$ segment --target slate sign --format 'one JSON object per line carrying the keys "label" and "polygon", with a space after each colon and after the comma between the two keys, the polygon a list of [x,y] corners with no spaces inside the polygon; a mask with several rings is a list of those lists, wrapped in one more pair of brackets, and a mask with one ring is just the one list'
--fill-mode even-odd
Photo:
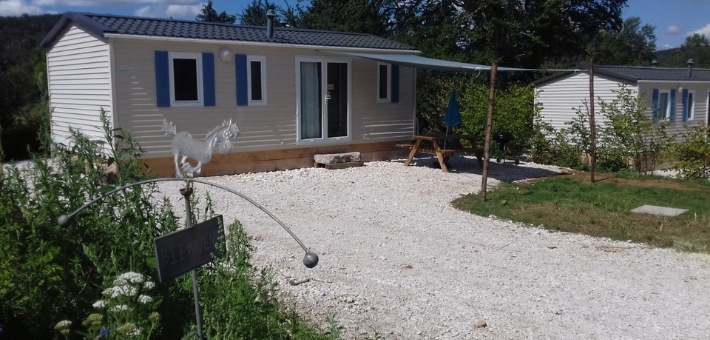
{"label": "slate sign", "polygon": [[165,235],[159,237],[154,239],[156,257],[157,261],[159,282],[164,282],[170,280],[212,261],[213,255],[218,256],[226,251],[222,240],[224,239],[222,215],[218,215],[211,219],[187,228]]}

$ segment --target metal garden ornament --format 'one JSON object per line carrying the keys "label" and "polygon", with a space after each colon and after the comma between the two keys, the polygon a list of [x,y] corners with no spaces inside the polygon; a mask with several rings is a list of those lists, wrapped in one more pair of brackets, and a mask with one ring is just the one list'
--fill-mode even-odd
{"label": "metal garden ornament", "polygon": [[[210,161],[213,153],[218,153],[223,155],[231,151],[233,147],[232,143],[236,138],[239,133],[239,129],[236,123],[232,123],[232,120],[227,121],[223,121],[222,125],[207,133],[204,141],[196,141],[189,132],[182,132],[178,133],[174,124],[164,119],[161,130],[166,136],[174,136],[171,145],[171,150],[174,157],[176,177],[194,177],[200,174],[202,166]],[[195,167],[186,161],[190,158],[198,162]],[[180,155],[182,158],[179,162]]]}

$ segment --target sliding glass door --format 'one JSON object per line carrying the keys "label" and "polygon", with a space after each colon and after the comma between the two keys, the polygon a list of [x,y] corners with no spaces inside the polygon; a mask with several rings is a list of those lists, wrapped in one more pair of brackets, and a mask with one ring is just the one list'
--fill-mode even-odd
{"label": "sliding glass door", "polygon": [[349,60],[306,57],[297,57],[297,100],[299,141],[314,143],[321,142],[344,140],[349,140],[350,136],[350,69]]}

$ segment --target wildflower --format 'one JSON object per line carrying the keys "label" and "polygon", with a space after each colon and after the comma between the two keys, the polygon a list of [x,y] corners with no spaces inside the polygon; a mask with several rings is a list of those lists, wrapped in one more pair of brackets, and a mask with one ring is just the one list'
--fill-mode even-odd
{"label": "wildflower", "polygon": [[68,320],[62,320],[56,324],[55,329],[63,335],[66,336],[70,333],[70,328],[72,324],[72,322]]}
{"label": "wildflower", "polygon": [[138,302],[145,304],[149,303],[153,301],[152,297],[151,297],[147,295],[141,295],[139,296],[138,297]]}
{"label": "wildflower", "polygon": [[159,321],[160,319],[160,314],[157,312],[153,312],[149,315],[148,319],[152,322],[155,323]]}
{"label": "wildflower", "polygon": [[121,278],[118,278],[113,281],[114,286],[124,286],[128,284],[128,280],[127,282],[126,280]]}
{"label": "wildflower", "polygon": [[101,328],[100,333],[98,334],[103,335],[107,336],[110,335],[110,330],[106,328]]}
{"label": "wildflower", "polygon": [[[140,329],[139,331],[135,324],[129,322],[117,328],[117,331],[126,335],[139,335],[140,333]],[[137,331],[137,334],[134,333]]]}
{"label": "wildflower", "polygon": [[111,296],[113,292],[113,287],[105,289],[102,293],[104,296]]}
{"label": "wildflower", "polygon": [[155,283],[151,281],[146,281],[143,286],[144,289],[149,290],[154,288],[155,287]]}
{"label": "wildflower", "polygon": [[59,331],[65,329],[69,329],[72,324],[72,322],[68,320],[62,320],[55,325],[55,330]]}
{"label": "wildflower", "polygon": [[141,283],[144,281],[144,277],[142,274],[133,272],[127,272],[118,276],[117,280],[124,280],[131,283]]}
{"label": "wildflower", "polygon": [[141,333],[140,330],[136,328],[136,329],[133,330],[127,333],[128,336],[131,337],[136,337],[140,336]]}
{"label": "wildflower", "polygon": [[115,305],[111,310],[111,311],[116,312],[126,311],[128,310],[128,306],[126,305]]}
{"label": "wildflower", "polygon": [[123,285],[125,286],[119,286],[113,287],[113,291],[111,295],[111,298],[115,298],[121,295],[130,296],[135,296],[138,292],[136,288],[128,285]]}
{"label": "wildflower", "polygon": [[106,305],[106,301],[104,300],[97,300],[92,306],[97,309],[100,309],[105,307]]}
{"label": "wildflower", "polygon": [[82,324],[86,327],[96,327],[101,326],[103,319],[103,315],[94,313],[95,314],[90,314],[87,318]]}

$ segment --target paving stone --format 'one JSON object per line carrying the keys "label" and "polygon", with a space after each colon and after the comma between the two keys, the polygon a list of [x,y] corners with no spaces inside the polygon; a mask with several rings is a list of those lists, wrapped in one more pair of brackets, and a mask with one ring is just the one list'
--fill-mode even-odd
{"label": "paving stone", "polygon": [[678,216],[688,211],[687,209],[680,209],[668,207],[655,206],[651,205],[643,205],[630,211],[636,213],[657,215],[662,216],[673,217]]}

